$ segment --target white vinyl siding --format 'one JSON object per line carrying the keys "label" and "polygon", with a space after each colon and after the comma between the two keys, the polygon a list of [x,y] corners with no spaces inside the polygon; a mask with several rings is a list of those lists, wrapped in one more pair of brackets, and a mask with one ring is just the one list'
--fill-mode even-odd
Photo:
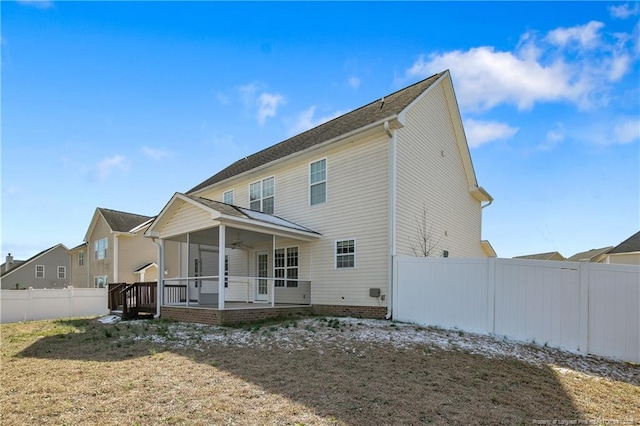
{"label": "white vinyl siding", "polygon": [[45,266],[43,265],[36,265],[35,268],[35,277],[38,278],[44,278],[45,276]]}
{"label": "white vinyl siding", "polygon": [[232,190],[230,190],[223,193],[223,203],[228,204],[234,204],[234,191]]}
{"label": "white vinyl siding", "polygon": [[105,237],[94,242],[94,251],[95,259],[98,260],[105,259],[107,256],[108,242],[108,238]]}
{"label": "white vinyl siding", "polygon": [[[375,306],[380,306],[378,299],[369,297],[369,287],[379,287],[385,293],[388,285],[389,251],[388,203],[380,200],[387,200],[388,177],[388,137],[382,128],[366,137],[357,138],[290,159],[228,182],[224,188],[212,188],[195,195],[211,199],[221,199],[225,188],[236,187],[235,199],[249,201],[249,186],[264,176],[277,175],[278,216],[310,228],[322,234],[322,238],[308,243],[277,241],[277,248],[299,245],[299,279],[304,280],[310,279],[312,284],[311,299],[312,304]],[[329,202],[309,208],[309,182],[310,164],[319,158],[326,158],[326,174],[331,180]],[[335,269],[335,242],[346,237],[357,239],[357,268]],[[232,277],[236,266],[233,256],[230,264]],[[250,272],[256,271],[251,258]]]}
{"label": "white vinyl siding", "polygon": [[348,268],[355,268],[356,245],[354,239],[350,239],[346,240],[336,241],[335,251],[336,257],[335,266],[337,269]]}
{"label": "white vinyl siding", "polygon": [[325,203],[327,198],[326,165],[326,159],[324,159],[310,164],[310,204],[315,205]]}
{"label": "white vinyl siding", "polygon": [[64,266],[58,266],[57,271],[57,278],[60,279],[66,279],[66,267]]}
{"label": "white vinyl siding", "polygon": [[177,235],[184,234],[187,230],[202,229],[213,226],[211,215],[201,208],[188,203],[185,203],[180,206],[172,216],[170,221],[160,229],[160,234],[161,238],[166,238]]}
{"label": "white vinyl siding", "polygon": [[249,193],[249,197],[250,209],[269,214],[274,214],[274,202],[275,198],[274,177],[270,177],[250,184]]}
{"label": "white vinyl siding", "polygon": [[458,145],[451,115],[447,106],[447,96],[454,96],[444,90],[445,83],[432,88],[423,98],[407,111],[405,127],[397,130],[397,198],[397,232],[396,236],[397,254],[413,256],[412,244],[419,235],[418,226],[421,226],[423,210],[426,209],[426,230],[433,230],[429,242],[434,245],[433,250],[435,256],[441,256],[445,250],[449,252],[449,256],[460,257],[486,257],[480,245],[481,221],[481,212],[480,203],[469,194],[469,183],[463,164],[463,158]]}

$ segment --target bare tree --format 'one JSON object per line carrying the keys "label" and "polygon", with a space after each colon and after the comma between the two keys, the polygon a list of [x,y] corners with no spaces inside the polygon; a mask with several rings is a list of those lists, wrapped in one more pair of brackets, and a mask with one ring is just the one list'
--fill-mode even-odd
{"label": "bare tree", "polygon": [[426,205],[423,205],[421,216],[416,216],[415,221],[416,219],[417,236],[413,238],[410,235],[408,238],[410,245],[416,257],[432,257],[437,256],[436,252],[440,241],[435,239],[433,227],[433,223],[428,223],[427,216],[428,211]]}

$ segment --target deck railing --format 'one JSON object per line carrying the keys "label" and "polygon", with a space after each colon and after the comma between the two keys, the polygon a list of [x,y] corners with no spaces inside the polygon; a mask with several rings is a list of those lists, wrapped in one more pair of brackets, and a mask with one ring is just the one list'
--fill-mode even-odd
{"label": "deck railing", "polygon": [[137,282],[132,284],[122,283],[113,283],[109,284],[109,308],[112,310],[122,310],[122,318],[127,319],[136,318],[140,313],[152,314],[156,314],[157,304],[157,282]]}
{"label": "deck railing", "polygon": [[[311,282],[306,280],[266,277],[225,276],[225,302],[262,303],[269,304],[273,306],[277,304],[287,304],[306,305],[310,304],[311,288]],[[204,277],[184,277],[164,279],[162,302],[163,306],[193,306],[218,308],[218,276],[208,276]]]}

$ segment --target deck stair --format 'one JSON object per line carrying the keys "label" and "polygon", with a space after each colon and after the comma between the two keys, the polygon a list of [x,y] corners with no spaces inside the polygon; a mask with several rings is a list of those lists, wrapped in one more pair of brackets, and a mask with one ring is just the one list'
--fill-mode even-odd
{"label": "deck stair", "polygon": [[134,319],[152,319],[156,313],[157,303],[157,282],[137,282],[132,284],[126,283],[109,283],[109,308],[112,314],[120,316],[123,320]]}

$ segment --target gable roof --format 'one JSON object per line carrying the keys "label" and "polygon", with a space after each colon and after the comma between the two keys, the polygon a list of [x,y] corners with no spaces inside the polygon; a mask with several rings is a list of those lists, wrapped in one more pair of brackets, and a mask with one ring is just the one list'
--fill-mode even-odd
{"label": "gable roof", "polygon": [[64,248],[68,252],[67,247],[61,243],[56,245],[42,251],[24,261],[19,265],[1,274],[0,277],[3,277],[16,271],[27,265],[31,262],[60,247]]}
{"label": "gable roof", "polygon": [[565,260],[569,261],[574,261],[587,260],[591,261],[599,256],[607,253],[612,247],[612,246],[597,249],[593,249],[583,252],[577,253],[570,257]]}
{"label": "gable roof", "polygon": [[336,118],[242,159],[237,161],[189,190],[186,194],[191,194],[214,184],[301,151],[364,127],[381,121],[386,118],[397,116],[430,87],[442,76],[449,72],[443,71],[407,87]]}
{"label": "gable roof", "polygon": [[175,193],[145,232],[145,236],[153,238],[160,236],[159,230],[168,222],[181,207],[186,205],[203,211],[209,214],[212,222],[210,227],[214,227],[214,221],[227,223],[233,226],[249,227],[263,232],[270,232],[277,235],[289,236],[293,238],[312,239],[319,238],[321,234],[309,228],[276,216],[245,208],[188,194]]}
{"label": "gable roof", "polygon": [[96,209],[101,213],[111,230],[117,232],[130,232],[135,228],[144,223],[150,221],[154,217],[136,214],[103,208]]}
{"label": "gable roof", "polygon": [[563,258],[564,260],[564,256],[562,256],[559,252],[555,251],[554,252],[550,252],[534,254],[519,256],[514,257],[514,259],[520,259],[541,260],[549,260],[555,256],[559,256]]}
{"label": "gable roof", "polygon": [[639,231],[609,251],[608,254],[640,252],[640,231]]}

